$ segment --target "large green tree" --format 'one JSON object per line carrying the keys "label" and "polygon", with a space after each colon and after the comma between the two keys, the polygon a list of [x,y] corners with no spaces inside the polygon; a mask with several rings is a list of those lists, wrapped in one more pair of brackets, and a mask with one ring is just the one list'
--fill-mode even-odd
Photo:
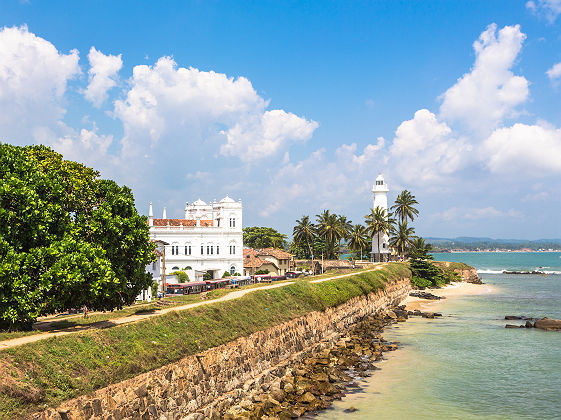
{"label": "large green tree", "polygon": [[99,173],[78,163],[64,160],[61,155],[44,146],[18,147],[0,143],[0,326],[5,327],[29,328],[38,316],[84,306],[94,310],[109,310],[133,303],[138,293],[152,285],[152,279],[144,268],[153,259],[153,246],[150,242],[146,219],[136,212],[132,191],[109,180],[99,179]]}
{"label": "large green tree", "polygon": [[278,248],[285,248],[286,246],[287,236],[270,227],[259,227],[255,226],[253,227],[247,227],[243,229],[243,240],[244,246],[257,249],[273,247]]}

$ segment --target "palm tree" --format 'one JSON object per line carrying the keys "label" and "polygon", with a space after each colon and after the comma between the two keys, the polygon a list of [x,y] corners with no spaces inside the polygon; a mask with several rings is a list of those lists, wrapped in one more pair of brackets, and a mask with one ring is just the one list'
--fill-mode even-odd
{"label": "palm tree", "polygon": [[313,265],[313,259],[314,257],[312,248],[312,244],[316,236],[316,228],[310,221],[309,216],[302,216],[301,220],[296,220],[296,225],[293,229],[293,237],[296,244],[300,245],[305,243],[309,250],[312,260],[312,267]]}
{"label": "palm tree", "polygon": [[342,235],[339,241],[339,250],[341,249],[341,245],[340,240],[343,239],[347,240],[353,227],[352,223],[349,219],[348,221],[346,216],[342,215],[338,217],[338,223],[340,224],[341,232]]}
{"label": "palm tree", "polygon": [[408,227],[407,222],[399,223],[397,228],[392,232],[392,236],[390,239],[390,245],[398,249],[402,257],[406,256],[405,255],[405,250],[411,246],[414,239],[416,239],[415,233],[415,229],[412,227]]}
{"label": "palm tree", "polygon": [[326,244],[327,248],[328,258],[334,258],[335,254],[334,247],[335,249],[335,244],[342,236],[342,232],[341,227],[338,221],[337,215],[329,212],[329,210],[324,210],[321,214],[317,215],[317,227],[319,236],[323,238]]}
{"label": "palm tree", "polygon": [[368,243],[366,238],[367,234],[366,229],[362,224],[358,224],[353,226],[349,233],[348,237],[349,241],[348,245],[351,250],[355,251],[360,250],[360,258],[362,261],[362,250],[366,248]]}
{"label": "palm tree", "polygon": [[415,258],[430,259],[435,258],[429,253],[433,246],[429,243],[426,243],[425,239],[421,237],[417,237],[416,239],[412,241],[411,246],[413,253],[412,257]]}
{"label": "palm tree", "polygon": [[408,219],[413,220],[420,213],[414,206],[418,203],[415,198],[408,190],[403,190],[397,197],[394,204],[391,208],[399,218],[401,223],[407,223]]}
{"label": "palm tree", "polygon": [[380,261],[381,260],[380,245],[380,236],[387,234],[391,231],[394,221],[387,212],[384,208],[378,206],[374,209],[371,209],[371,213],[365,216],[366,228],[367,233],[371,236],[377,235],[377,241],[378,245],[377,250],[377,260]]}

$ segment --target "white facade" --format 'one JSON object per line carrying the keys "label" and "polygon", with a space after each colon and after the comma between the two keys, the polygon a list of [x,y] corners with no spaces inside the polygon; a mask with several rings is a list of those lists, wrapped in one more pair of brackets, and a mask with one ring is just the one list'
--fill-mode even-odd
{"label": "white facade", "polygon": [[[372,189],[374,195],[373,202],[373,209],[380,207],[386,210],[386,215],[388,212],[388,206],[387,193],[389,192],[389,188],[385,182],[382,174],[379,174]],[[377,262],[378,254],[378,241],[380,246],[381,261],[387,261],[391,252],[389,245],[389,238],[387,234],[380,234],[378,233],[374,235],[372,245],[372,260]]]}
{"label": "white facade", "polygon": [[159,240],[167,243],[164,248],[165,267],[154,267],[156,272],[165,270],[166,283],[174,283],[178,281],[170,273],[179,270],[185,271],[189,276],[190,281],[201,281],[204,273],[208,272],[214,278],[221,278],[224,272],[235,273],[243,273],[243,259],[242,202],[226,197],[218,202],[216,200],[208,204],[200,199],[191,204],[186,203],[184,219],[167,219],[165,207],[161,219],[154,218],[151,202],[149,216],[150,238],[155,241]]}

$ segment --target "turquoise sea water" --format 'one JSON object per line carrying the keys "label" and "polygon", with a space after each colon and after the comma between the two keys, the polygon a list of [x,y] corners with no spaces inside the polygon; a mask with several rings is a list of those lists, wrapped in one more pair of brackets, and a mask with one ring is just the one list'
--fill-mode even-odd
{"label": "turquoise sea water", "polygon": [[[552,272],[561,273],[561,253],[455,253],[434,255],[436,260],[461,261],[477,267],[483,280],[491,287],[482,286],[482,294],[452,297],[431,306],[444,314],[443,318],[432,320],[414,318],[405,323],[390,327],[384,335],[386,339],[400,341],[401,349],[388,355],[386,360],[379,364],[382,369],[364,381],[362,391],[351,394],[335,404],[335,408],[318,415],[320,419],[561,419],[561,333],[529,329],[504,329],[505,324],[518,322],[504,320],[505,315],[547,316],[561,319],[561,275]],[[552,273],[545,276],[498,274],[504,270],[533,270],[539,267]],[[353,413],[343,413],[351,405],[359,410]]]}

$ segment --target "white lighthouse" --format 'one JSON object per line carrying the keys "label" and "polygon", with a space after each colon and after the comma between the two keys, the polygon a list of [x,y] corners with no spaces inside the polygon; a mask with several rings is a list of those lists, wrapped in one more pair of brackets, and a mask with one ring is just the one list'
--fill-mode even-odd
{"label": "white lighthouse", "polygon": [[[389,191],[387,184],[385,183],[383,175],[379,174],[372,189],[374,195],[373,202],[373,210],[377,207],[383,208],[388,214],[388,207],[387,194]],[[390,253],[389,238],[386,232],[382,234],[378,233],[373,236],[372,249],[372,261],[378,261],[378,242],[380,247],[379,253],[381,261],[388,261]]]}

